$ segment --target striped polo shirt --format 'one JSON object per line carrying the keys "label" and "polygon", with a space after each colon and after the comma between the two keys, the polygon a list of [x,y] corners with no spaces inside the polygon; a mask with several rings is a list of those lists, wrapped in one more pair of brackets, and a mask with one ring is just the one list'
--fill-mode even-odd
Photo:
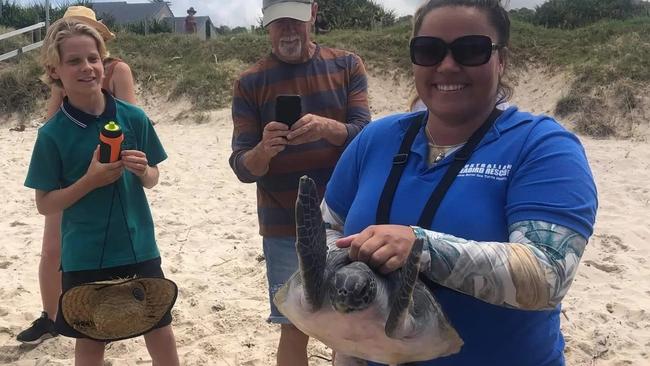
{"label": "striped polo shirt", "polygon": [[[356,55],[346,51],[317,46],[313,57],[305,63],[297,64],[284,63],[271,53],[242,74],[234,85],[232,108],[233,127],[232,152],[229,161],[234,172],[241,181],[247,183],[257,182],[258,216],[261,235],[273,237],[284,236],[295,236],[295,203],[299,178],[306,174],[316,181],[321,198],[335,165],[345,147],[371,119],[368,104],[366,71],[360,58]],[[277,95],[297,94],[301,96],[303,114],[309,113],[329,118],[346,124],[348,137],[343,146],[334,146],[324,139],[296,146],[288,146],[271,160],[268,172],[262,177],[251,174],[243,164],[243,155],[261,141],[264,126],[275,119],[275,100]]]}

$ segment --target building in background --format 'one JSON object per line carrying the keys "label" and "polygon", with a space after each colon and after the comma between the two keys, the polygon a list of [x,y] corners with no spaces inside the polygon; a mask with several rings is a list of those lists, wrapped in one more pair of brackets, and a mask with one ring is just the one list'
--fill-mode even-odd
{"label": "building in background", "polygon": [[173,18],[174,14],[166,3],[162,2],[148,3],[127,3],[125,0],[120,2],[97,2],[92,4],[92,7],[99,19],[107,19],[117,25],[125,25],[149,21],[162,22],[164,19]]}
{"label": "building in background", "polygon": [[[97,2],[92,4],[92,7],[99,18],[104,20],[107,24],[120,26],[127,28],[134,25],[143,25],[145,35],[152,25],[161,24],[165,24],[169,26],[171,32],[185,34],[185,17],[175,17],[171,9],[165,2],[143,3],[128,3],[125,1],[117,2]],[[216,30],[209,16],[194,16],[196,23],[196,36],[203,40],[210,39],[217,34]]]}
{"label": "building in background", "polygon": [[[193,16],[196,23],[196,34],[199,38],[203,40],[210,39],[216,35],[217,33],[213,24],[209,16]],[[173,20],[173,33],[186,33],[185,28],[185,17],[175,17]]]}

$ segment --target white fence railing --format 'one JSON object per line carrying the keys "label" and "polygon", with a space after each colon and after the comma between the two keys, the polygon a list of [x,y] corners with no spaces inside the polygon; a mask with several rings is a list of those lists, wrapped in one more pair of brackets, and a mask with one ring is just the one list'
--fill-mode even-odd
{"label": "white fence railing", "polygon": [[42,22],[20,29],[8,32],[0,35],[0,41],[22,34],[29,32],[32,32],[32,42],[34,43],[19,48],[15,50],[0,55],[0,61],[4,61],[13,57],[17,56],[21,54],[38,48],[43,45],[43,41],[34,42],[34,31],[39,30],[46,27],[46,22]]}

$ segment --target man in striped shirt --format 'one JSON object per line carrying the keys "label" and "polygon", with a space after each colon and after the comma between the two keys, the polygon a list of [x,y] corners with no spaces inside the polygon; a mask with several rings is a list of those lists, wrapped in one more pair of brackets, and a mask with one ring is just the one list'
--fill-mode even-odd
{"label": "man in striped shirt", "polygon": [[[277,310],[272,301],[274,294],[298,267],[295,249],[295,215],[294,210],[299,177],[306,174],[316,180],[321,198],[338,159],[346,146],[370,120],[367,96],[367,79],[364,65],[358,56],[349,52],[320,46],[310,39],[310,31],[319,7],[311,0],[263,0],[263,23],[268,31],[273,51],[242,74],[234,86],[232,110],[233,125],[232,153],[228,162],[237,176],[244,183],[257,183],[258,215],[267,267],[271,305],[270,322],[281,324],[281,335],[277,355],[278,365],[307,365],[306,346],[309,338],[296,328]],[[280,95],[300,95],[303,116],[291,126],[275,121],[276,98]]]}

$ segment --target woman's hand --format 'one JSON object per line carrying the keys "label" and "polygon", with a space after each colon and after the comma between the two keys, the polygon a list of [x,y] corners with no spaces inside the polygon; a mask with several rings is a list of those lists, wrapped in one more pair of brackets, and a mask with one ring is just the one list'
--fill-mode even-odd
{"label": "woman's hand", "polygon": [[398,225],[374,225],[368,227],[360,233],[339,239],[335,242],[338,248],[350,248],[349,255],[350,259],[354,261],[358,260],[366,263],[373,268],[378,269],[381,273],[386,274],[402,267],[405,263],[410,253],[415,240],[415,236],[412,229],[408,226]]}

